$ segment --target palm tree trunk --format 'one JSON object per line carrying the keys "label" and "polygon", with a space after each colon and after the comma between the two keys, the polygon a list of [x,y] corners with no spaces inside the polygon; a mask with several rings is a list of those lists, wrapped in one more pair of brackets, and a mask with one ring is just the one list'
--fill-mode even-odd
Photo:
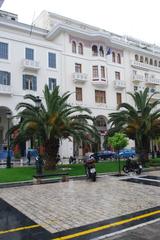
{"label": "palm tree trunk", "polygon": [[150,143],[150,139],[145,136],[142,138],[142,141],[140,145],[139,147],[138,145],[138,152],[137,150],[138,154],[138,158],[140,162],[141,162],[144,167],[145,165],[145,163],[149,161],[149,151]]}
{"label": "palm tree trunk", "polygon": [[47,141],[46,140],[45,147],[45,159],[44,168],[47,170],[51,170],[56,168],[57,161],[57,157],[59,149],[59,139],[53,138],[51,139]]}

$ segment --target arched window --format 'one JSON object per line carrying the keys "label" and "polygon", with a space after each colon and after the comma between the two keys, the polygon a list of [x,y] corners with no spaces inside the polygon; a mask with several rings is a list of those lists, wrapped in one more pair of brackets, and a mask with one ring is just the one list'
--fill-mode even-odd
{"label": "arched window", "polygon": [[100,46],[99,51],[99,55],[102,57],[104,57],[104,53],[103,46]]}
{"label": "arched window", "polygon": [[143,63],[143,56],[140,56],[140,62]]}
{"label": "arched window", "polygon": [[121,56],[119,52],[117,55],[117,63],[121,64]]}
{"label": "arched window", "polygon": [[115,52],[112,52],[112,62],[116,62],[115,56]]}
{"label": "arched window", "polygon": [[82,55],[83,55],[83,47],[82,43],[79,43],[78,46],[78,53]]}
{"label": "arched window", "polygon": [[72,41],[72,53],[76,53],[76,42],[74,41]]}
{"label": "arched window", "polygon": [[145,57],[145,63],[148,64],[148,59],[149,58]]}
{"label": "arched window", "polygon": [[150,65],[153,65],[153,59],[150,59]]}
{"label": "arched window", "polygon": [[98,49],[96,45],[93,45],[92,48],[92,55],[94,56],[98,56]]}
{"label": "arched window", "polygon": [[139,59],[138,55],[136,53],[135,57],[135,61],[138,61]]}
{"label": "arched window", "polygon": [[107,127],[106,122],[104,117],[97,117],[96,120],[95,124],[97,128],[98,127],[106,127],[106,125]]}
{"label": "arched window", "polygon": [[157,60],[154,60],[154,66],[157,66]]}

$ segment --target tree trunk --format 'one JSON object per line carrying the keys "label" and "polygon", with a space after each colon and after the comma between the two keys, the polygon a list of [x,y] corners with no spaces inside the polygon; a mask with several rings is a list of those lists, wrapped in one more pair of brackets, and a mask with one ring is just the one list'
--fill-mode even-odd
{"label": "tree trunk", "polygon": [[139,147],[137,143],[137,147],[138,159],[142,164],[144,167],[145,165],[145,163],[149,161],[149,151],[150,143],[150,139],[148,139],[145,135],[142,139],[142,141]]}
{"label": "tree trunk", "polygon": [[59,139],[54,138],[52,139],[48,139],[50,140],[46,141],[45,146],[45,159],[44,168],[47,170],[52,170],[56,168],[57,161],[57,157],[59,148]]}

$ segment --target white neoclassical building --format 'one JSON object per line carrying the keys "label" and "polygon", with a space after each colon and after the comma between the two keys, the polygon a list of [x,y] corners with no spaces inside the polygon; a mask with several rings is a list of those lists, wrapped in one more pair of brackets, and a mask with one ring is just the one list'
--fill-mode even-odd
{"label": "white neoclassical building", "polygon": [[[94,117],[96,118],[96,123],[101,139],[101,144],[100,149],[103,149],[103,140],[108,128],[108,114],[117,110],[117,105],[123,101],[131,103],[131,99],[126,93],[141,90],[148,86],[151,93],[160,90],[160,47],[126,36],[121,36],[81,22],[52,13],[45,11],[41,13],[32,26],[18,22],[18,15],[0,10],[0,111],[0,146],[6,143],[5,135],[7,130],[7,123],[6,114],[9,109],[15,115],[15,106],[22,101],[25,94],[30,93],[43,98],[42,90],[47,83],[52,90],[55,85],[59,85],[62,93],[69,91],[73,92],[70,98],[70,103],[74,105],[81,105],[90,108]],[[80,155],[84,154],[88,151],[93,151],[87,146],[77,146],[72,142],[68,141],[64,141],[60,150],[61,157],[69,157],[75,151]],[[153,98],[160,98],[159,93]]]}

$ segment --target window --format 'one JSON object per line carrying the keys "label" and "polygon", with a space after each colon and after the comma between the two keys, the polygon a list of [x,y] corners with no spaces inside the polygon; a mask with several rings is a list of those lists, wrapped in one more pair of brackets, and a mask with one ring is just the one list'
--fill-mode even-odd
{"label": "window", "polygon": [[8,44],[6,43],[0,42],[0,58],[3,59],[8,59]]}
{"label": "window", "polygon": [[153,59],[150,59],[150,65],[153,65]]}
{"label": "window", "polygon": [[115,72],[115,80],[120,80],[120,72]]}
{"label": "window", "polygon": [[83,55],[83,47],[82,43],[79,43],[78,48],[78,53],[82,55]]}
{"label": "window", "polygon": [[149,58],[145,57],[145,63],[148,64],[148,59]]}
{"label": "window", "polygon": [[99,78],[98,70],[98,66],[96,65],[94,66],[92,66],[92,69],[93,79],[97,78],[95,79]]}
{"label": "window", "polygon": [[77,73],[81,73],[82,71],[82,65],[77,63],[75,63],[75,72]]}
{"label": "window", "polygon": [[106,92],[105,91],[95,90],[95,102],[98,103],[106,103]]}
{"label": "window", "polygon": [[138,61],[139,59],[138,55],[136,53],[135,57],[135,61]]}
{"label": "window", "polygon": [[76,42],[74,41],[72,41],[72,53],[76,53]]}
{"label": "window", "polygon": [[120,93],[116,93],[117,105],[121,104],[122,102],[122,94]]}
{"label": "window", "polygon": [[23,89],[26,90],[32,90],[36,91],[37,89],[37,77],[32,75],[23,75]]}
{"label": "window", "polygon": [[11,75],[9,72],[4,71],[0,71],[0,84],[5,85],[10,85],[10,81]]}
{"label": "window", "polygon": [[51,68],[56,68],[56,54],[54,53],[50,53],[49,51],[48,56],[48,67]]}
{"label": "window", "polygon": [[54,90],[56,86],[56,79],[54,78],[49,78],[49,90]]}
{"label": "window", "polygon": [[76,87],[76,101],[82,101],[82,88]]}
{"label": "window", "polygon": [[112,62],[116,62],[115,56],[115,52],[112,52]]}
{"label": "window", "polygon": [[140,62],[143,63],[143,56],[140,56]]}
{"label": "window", "polygon": [[25,59],[32,60],[34,60],[34,50],[29,48],[26,48],[25,51]]}
{"label": "window", "polygon": [[99,51],[99,55],[102,57],[104,57],[104,53],[103,46],[100,46]]}
{"label": "window", "polygon": [[101,78],[104,79],[105,79],[105,67],[103,66],[101,66]]}
{"label": "window", "polygon": [[157,66],[157,60],[154,60],[154,66]]}
{"label": "window", "polygon": [[96,126],[99,127],[106,127],[106,122],[104,117],[97,117],[96,120]]}
{"label": "window", "polygon": [[98,56],[98,49],[96,45],[93,45],[92,48],[92,56]]}
{"label": "window", "polygon": [[134,86],[134,91],[138,91],[138,86]]}
{"label": "window", "polygon": [[117,63],[121,64],[121,56],[119,52],[117,55]]}
{"label": "window", "polygon": [[149,77],[149,74],[147,73],[145,73],[145,79],[146,81]]}
{"label": "window", "polygon": [[160,67],[160,62],[159,60],[158,67]]}
{"label": "window", "polygon": [[137,71],[135,70],[133,70],[133,76],[136,76],[137,75]]}

